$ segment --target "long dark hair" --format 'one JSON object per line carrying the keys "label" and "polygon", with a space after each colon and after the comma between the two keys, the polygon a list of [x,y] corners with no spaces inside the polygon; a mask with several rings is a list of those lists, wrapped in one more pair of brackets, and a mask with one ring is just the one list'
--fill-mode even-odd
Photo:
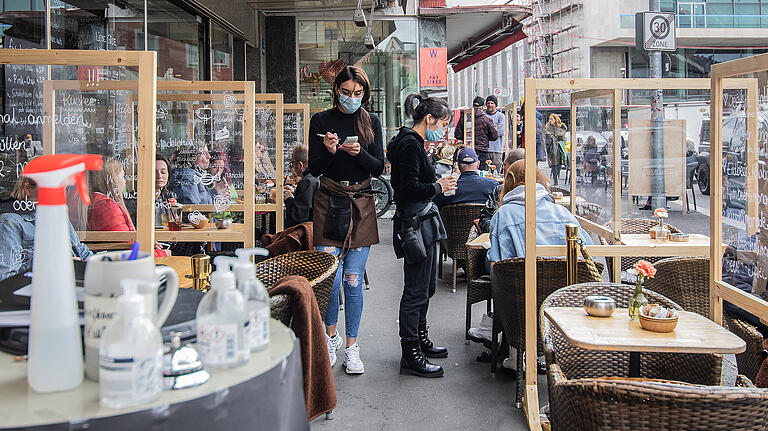
{"label": "long dark hair", "polygon": [[[427,115],[431,115],[436,119],[448,119],[452,118],[452,113],[446,101],[436,98],[425,97],[419,94],[409,94],[405,101],[405,114],[413,119],[413,124],[415,125],[421,122]],[[414,99],[419,101],[418,105],[414,105]]]}
{"label": "long dark hair", "polygon": [[355,114],[354,129],[357,134],[360,143],[362,147],[367,149],[374,141],[374,133],[370,114],[362,107],[370,100],[370,81],[365,71],[361,68],[353,66],[347,66],[339,72],[335,79],[333,86],[333,107],[339,107],[339,89],[342,83],[351,80],[361,85],[363,89],[362,105]]}

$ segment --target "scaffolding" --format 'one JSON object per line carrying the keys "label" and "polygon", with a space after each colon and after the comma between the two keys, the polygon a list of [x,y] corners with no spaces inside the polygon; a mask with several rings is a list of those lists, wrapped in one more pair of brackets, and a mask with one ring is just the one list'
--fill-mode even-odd
{"label": "scaffolding", "polygon": [[[578,35],[582,3],[578,0],[528,0],[528,5],[533,12],[532,18],[525,25],[525,32],[528,36],[525,42],[525,49],[526,77],[541,78],[567,78],[580,77],[578,72],[581,68],[581,55],[579,51],[579,39]],[[563,100],[562,91],[548,90],[538,94],[539,105],[567,104],[567,100]]]}

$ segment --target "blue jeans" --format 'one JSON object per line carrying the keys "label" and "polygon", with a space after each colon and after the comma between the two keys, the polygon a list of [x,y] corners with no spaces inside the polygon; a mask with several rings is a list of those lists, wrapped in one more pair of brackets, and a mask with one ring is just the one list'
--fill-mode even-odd
{"label": "blue jeans", "polygon": [[[357,338],[363,307],[363,285],[365,269],[370,247],[361,247],[348,251],[339,265],[324,319],[326,327],[337,324],[339,309],[339,293],[342,283],[344,288],[345,318],[346,336],[350,338]],[[338,257],[343,249],[335,247],[319,246],[317,250],[328,252]]]}

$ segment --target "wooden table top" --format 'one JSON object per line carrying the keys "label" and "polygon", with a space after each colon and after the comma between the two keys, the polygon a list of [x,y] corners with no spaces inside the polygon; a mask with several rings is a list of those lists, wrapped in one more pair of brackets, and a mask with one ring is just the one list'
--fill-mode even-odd
{"label": "wooden table top", "polygon": [[174,269],[178,275],[180,288],[189,288],[193,286],[193,280],[185,276],[187,275],[191,275],[191,257],[185,256],[170,256],[168,257],[155,257],[155,263],[168,266]]}
{"label": "wooden table top", "polygon": [[203,229],[196,229],[190,225],[183,225],[181,231],[170,231],[166,229],[156,229],[155,234],[156,241],[219,241],[224,242],[241,241],[243,240],[245,228],[243,223],[233,223],[231,229],[217,229],[215,223],[209,222]]}
{"label": "wooden table top", "polygon": [[696,313],[681,311],[677,327],[671,333],[658,333],[643,329],[638,322],[634,322],[629,319],[627,309],[619,308],[609,317],[595,317],[587,315],[583,308],[571,307],[552,307],[544,309],[544,313],[554,325],[558,327],[571,344],[584,349],[608,351],[650,352],[703,353],[739,353],[745,351],[746,345],[742,339],[708,319]]}
{"label": "wooden table top", "polygon": [[490,249],[490,238],[489,233],[483,233],[471,241],[466,243],[466,246],[471,249]]}

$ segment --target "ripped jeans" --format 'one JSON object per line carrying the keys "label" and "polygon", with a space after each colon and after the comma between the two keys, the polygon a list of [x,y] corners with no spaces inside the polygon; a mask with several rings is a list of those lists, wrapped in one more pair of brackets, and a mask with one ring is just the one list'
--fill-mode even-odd
{"label": "ripped jeans", "polygon": [[[340,261],[324,319],[326,326],[334,325],[338,322],[339,304],[339,292],[343,281],[345,321],[346,336],[350,338],[357,338],[363,307],[363,285],[365,269],[370,249],[369,246],[349,250],[342,261]],[[317,246],[317,250],[328,252],[338,257],[341,253],[342,248],[323,246]]]}

